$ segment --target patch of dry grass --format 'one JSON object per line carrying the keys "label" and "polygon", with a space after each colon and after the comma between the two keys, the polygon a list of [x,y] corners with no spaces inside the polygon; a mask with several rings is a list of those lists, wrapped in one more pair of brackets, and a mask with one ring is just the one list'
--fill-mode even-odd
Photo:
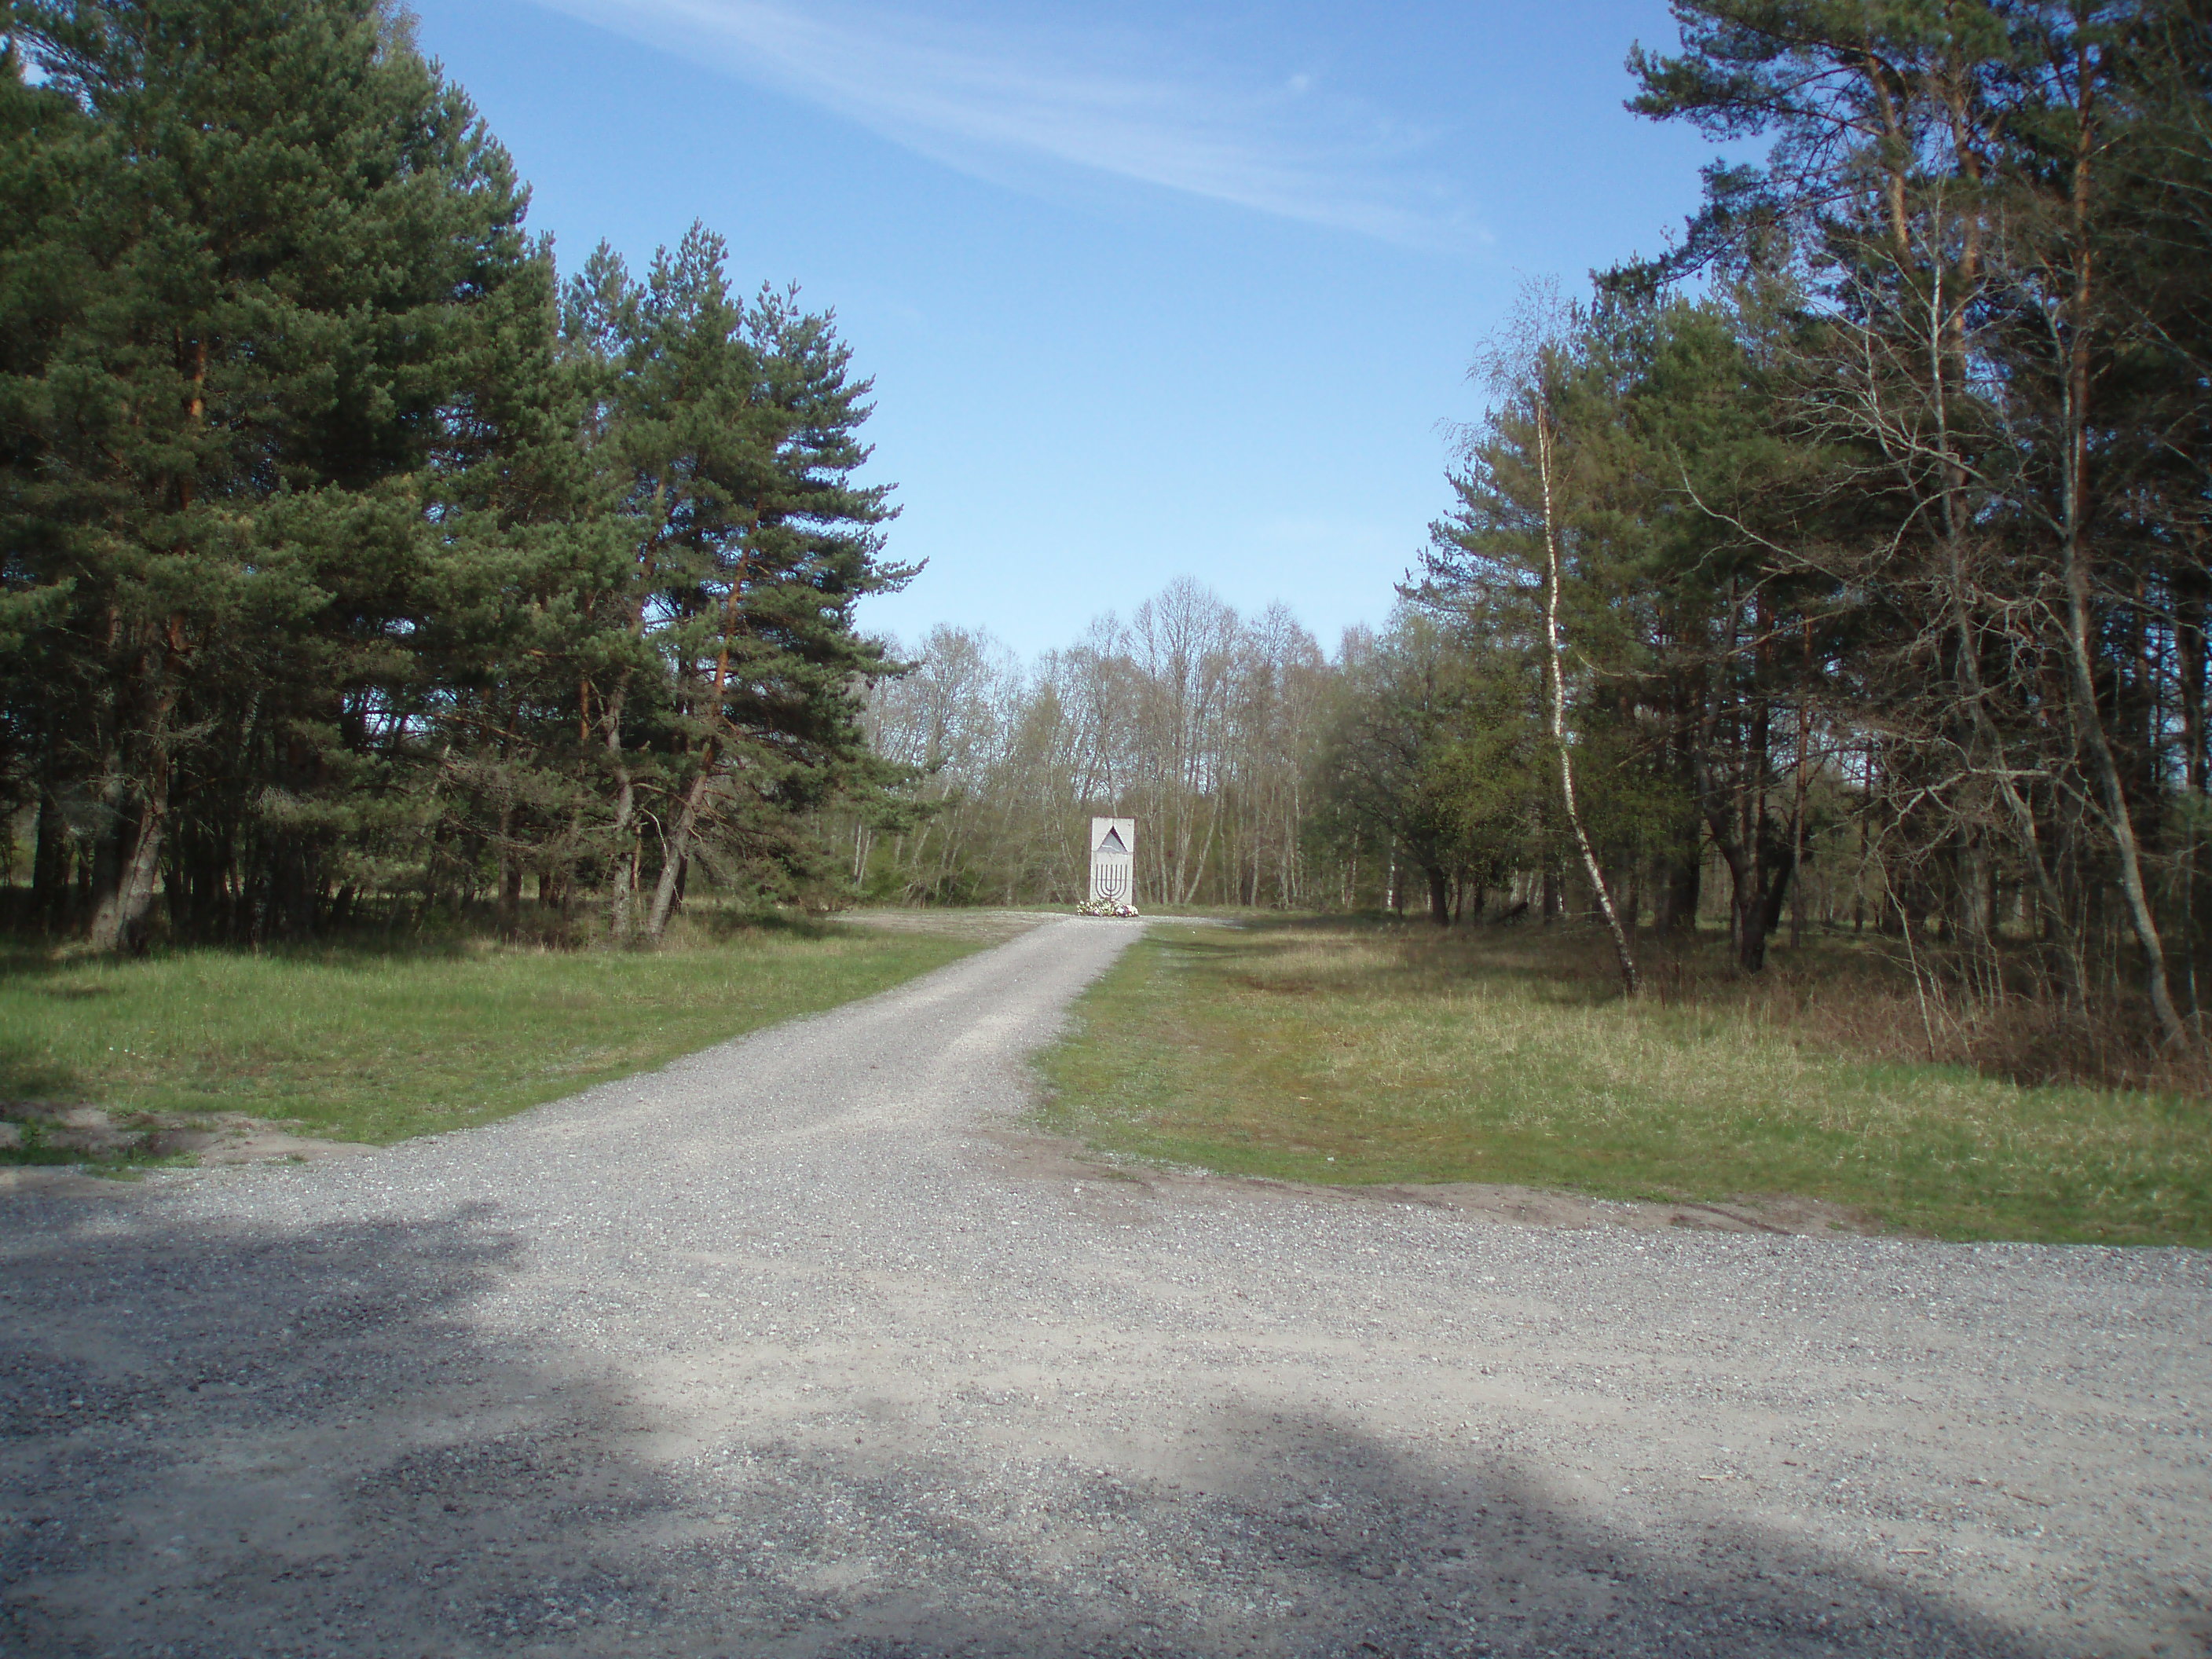
{"label": "patch of dry grass", "polygon": [[1795,1031],[1771,1000],[1621,1002],[1577,940],[1498,931],[1454,933],[1340,921],[1265,925],[1240,930],[1157,928],[1084,1003],[1082,1030],[1042,1062],[1053,1091],[1046,1121],[1103,1146],[1152,1158],[1290,1178],[1351,1182],[1480,1181],[1566,1188],[1607,1197],[1723,1201],[1791,1194],[1858,1208],[1888,1225],[1954,1237],[2212,1243],[2212,1145],[2203,1103],[2180,1097],[2063,1085],[2024,1085],[1968,1070],[1839,1051],[1825,1027]]}

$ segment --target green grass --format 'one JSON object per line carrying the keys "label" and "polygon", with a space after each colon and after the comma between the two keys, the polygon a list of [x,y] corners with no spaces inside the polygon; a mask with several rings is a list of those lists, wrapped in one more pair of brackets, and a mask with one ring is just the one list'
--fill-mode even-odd
{"label": "green grass", "polygon": [[738,929],[725,939],[647,953],[513,951],[470,945],[411,952],[341,949],[260,953],[185,950],[143,960],[56,962],[24,951],[0,958],[0,1099],[96,1104],[118,1111],[233,1112],[295,1122],[306,1134],[380,1144],[501,1116],[775,1022],[866,996],[973,951],[979,942],[926,933],[771,926]]}
{"label": "green grass", "polygon": [[1156,927],[1079,1006],[1079,1028],[1040,1062],[1050,1089],[1042,1124],[1116,1152],[1238,1173],[1335,1183],[1479,1182],[1533,1185],[1613,1198],[1722,1201],[1794,1194],[1854,1207],[1886,1226],[1951,1238],[2212,1245],[2212,1111],[2200,1100],[2070,1086],[2021,1086],[1955,1067],[1881,1062],[1793,1040],[1786,1027],[1728,1009],[1687,1010],[1620,1000],[1539,937],[1495,933],[1441,938],[1366,924],[1308,921],[1238,929]]}

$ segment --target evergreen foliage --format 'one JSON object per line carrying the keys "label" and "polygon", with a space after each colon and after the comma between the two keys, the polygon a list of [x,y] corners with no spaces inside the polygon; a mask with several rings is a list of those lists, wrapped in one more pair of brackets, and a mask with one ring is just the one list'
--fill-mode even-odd
{"label": "evergreen foliage", "polygon": [[805,875],[793,814],[880,774],[860,743],[854,684],[885,666],[851,627],[854,600],[904,577],[879,556],[885,492],[856,484],[867,397],[830,322],[783,293],[734,300],[720,241],[696,228],[637,283],[602,249],[566,287],[523,227],[526,191],[466,99],[414,49],[402,14],[370,0],[27,0],[12,7],[0,84],[0,509],[6,516],[0,787],[36,815],[30,901],[40,919],[109,950],[143,939],[158,893],[176,933],[237,939],[312,934],[375,901],[404,916],[492,890],[513,915],[527,876],[561,916],[597,890],[617,936],[658,939],[695,863],[732,879],[785,886]]}

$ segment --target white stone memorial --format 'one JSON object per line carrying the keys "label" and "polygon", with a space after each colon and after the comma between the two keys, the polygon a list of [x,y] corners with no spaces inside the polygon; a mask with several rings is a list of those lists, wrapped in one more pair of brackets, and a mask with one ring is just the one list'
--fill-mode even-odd
{"label": "white stone memorial", "polygon": [[1134,903],[1133,862],[1134,819],[1127,817],[1094,817],[1091,821],[1090,877],[1090,900],[1093,906],[1132,907]]}

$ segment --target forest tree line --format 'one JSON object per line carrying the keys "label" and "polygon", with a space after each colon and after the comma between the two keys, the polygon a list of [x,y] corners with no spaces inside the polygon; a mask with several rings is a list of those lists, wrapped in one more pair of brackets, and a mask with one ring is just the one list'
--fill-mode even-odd
{"label": "forest tree line", "polygon": [[895,651],[855,630],[855,603],[909,574],[884,556],[887,495],[860,481],[868,395],[830,321],[785,293],[732,291],[723,245],[698,229],[636,276],[604,248],[565,275],[524,227],[525,190],[464,96],[415,50],[403,14],[371,0],[27,0],[10,7],[0,93],[0,777],[18,919],[116,949],[149,935],[256,940],[477,907],[571,938],[655,939],[694,880],[787,896],[1031,902],[1075,898],[1091,813],[1136,815],[1144,902],[1425,908],[1439,921],[1590,918],[1632,991],[1652,939],[1711,922],[1745,973],[1808,918],[1885,929],[1966,998],[2017,999],[2191,1044],[2212,937],[2207,718],[2212,365],[2212,24],[2192,5],[1682,1],[1677,51],[1634,52],[1635,107],[1755,154],[1707,170],[1705,207],[1665,254],[1599,274],[1582,295],[1537,289],[1477,365],[1488,411],[1462,435],[1450,500],[1389,625],[1324,649],[1281,610],[1244,617],[1186,583],[1028,666],[958,629]]}
{"label": "forest tree line", "polygon": [[[871,720],[946,801],[932,829],[907,833],[893,884],[911,896],[1064,896],[1080,867],[1076,811],[1134,811],[1156,848],[1139,874],[1144,899],[1317,905],[1414,900],[1437,916],[1609,918],[1628,985],[1647,936],[1723,925],[1736,965],[1757,973],[1778,931],[1817,917],[1887,930],[1969,1002],[2021,997],[2170,1046],[2197,1042],[2212,945],[2207,623],[2212,603],[2212,19],[2186,4],[1685,3],[1679,52],[1633,54],[1637,111],[1760,148],[1760,162],[1709,168],[1705,207],[1667,254],[1600,274],[1579,299],[1538,288],[1476,366],[1490,408],[1465,436],[1454,497],[1389,628],[1322,656],[1280,618],[1247,629],[1199,593],[1175,592],[1012,681],[968,640],[925,644],[923,678],[883,684]],[[941,743],[962,697],[996,698],[986,744]],[[1272,711],[1264,737],[1241,711]]]}
{"label": "forest tree line", "polygon": [[491,905],[512,921],[526,902],[571,936],[658,939],[693,874],[774,892],[819,879],[808,813],[841,789],[871,790],[880,770],[859,727],[862,687],[886,665],[852,626],[854,601],[904,580],[881,556],[886,492],[856,482],[868,395],[830,321],[783,291],[733,292],[723,243],[697,228],[637,276],[603,246],[566,277],[523,224],[526,191],[465,97],[416,50],[404,10],[375,0],[23,0],[7,8],[0,76],[0,806],[28,848],[27,869],[10,868],[18,919],[112,950],[149,936],[254,941]]}

